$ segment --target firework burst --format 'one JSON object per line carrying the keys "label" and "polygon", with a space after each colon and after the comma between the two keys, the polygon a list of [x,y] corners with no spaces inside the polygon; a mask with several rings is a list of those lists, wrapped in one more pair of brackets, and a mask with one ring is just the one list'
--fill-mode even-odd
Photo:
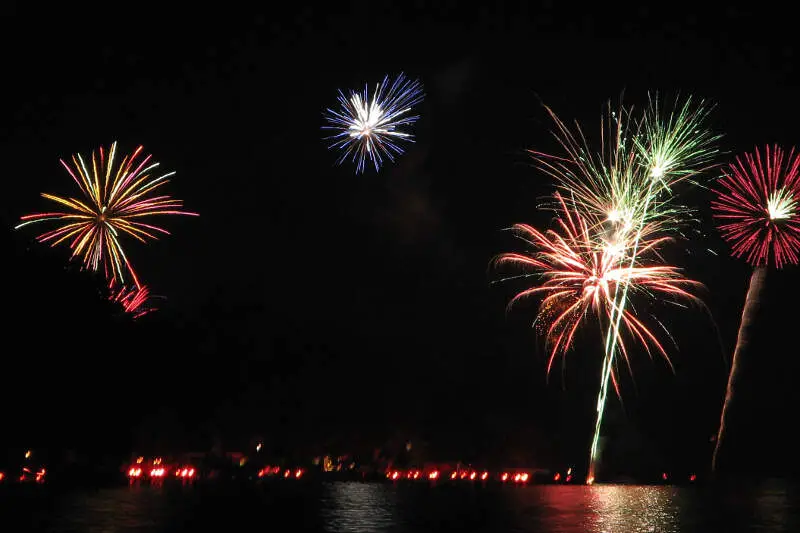
{"label": "firework burst", "polygon": [[[625,337],[631,338],[643,345],[650,354],[654,350],[670,362],[666,350],[652,331],[630,306],[619,310],[616,295],[618,286],[628,284],[631,295],[652,301],[669,299],[701,302],[691,291],[701,286],[698,282],[685,278],[677,267],[660,264],[659,248],[672,239],[667,236],[641,241],[633,264],[629,264],[633,247],[632,241],[607,242],[602,249],[598,249],[592,229],[601,223],[579,212],[556,192],[556,228],[543,233],[526,224],[517,224],[513,228],[515,235],[527,243],[533,251],[527,253],[508,253],[498,256],[494,262],[499,266],[508,265],[524,269],[523,277],[534,277],[538,283],[514,295],[508,306],[529,298],[538,298],[540,302],[536,325],[545,336],[549,352],[547,371],[550,372],[554,360],[572,347],[575,335],[581,325],[592,320],[604,327],[611,326],[624,359],[629,363]],[[620,327],[614,327],[614,316],[620,311]]]}
{"label": "firework burst", "polygon": [[58,223],[58,227],[38,236],[36,240],[56,246],[66,242],[72,250],[72,257],[81,257],[85,267],[97,271],[102,267],[107,278],[124,283],[128,273],[138,288],[142,286],[123,248],[122,237],[126,235],[141,242],[157,238],[157,234],[170,234],[165,228],[143,222],[144,218],[160,215],[198,215],[182,209],[182,201],[154,193],[168,182],[174,172],[158,175],[154,174],[160,165],[148,155],[139,160],[143,147],[139,146],[132,154],[123,156],[117,166],[117,146],[115,141],[107,153],[101,148],[86,161],[79,153],[71,157],[72,166],[61,159],[61,163],[78,186],[81,198],[59,196],[43,193],[43,197],[61,205],[66,210],[40,213],[23,216],[16,230],[31,223],[44,222]]}
{"label": "firework burst", "polygon": [[[642,114],[634,115],[633,110],[620,106],[615,110],[608,103],[608,111],[601,121],[600,150],[593,150],[578,123],[573,131],[550,110],[546,108],[555,124],[554,136],[566,153],[561,157],[531,151],[537,167],[555,179],[556,189],[573,199],[576,207],[594,225],[588,229],[594,250],[604,250],[611,234],[613,242],[625,243],[627,252],[619,257],[617,266],[633,268],[638,264],[639,256],[657,235],[679,235],[682,227],[691,221],[692,209],[674,203],[673,187],[683,181],[694,181],[693,177],[713,166],[711,162],[717,151],[713,144],[720,138],[702,125],[711,110],[701,102],[696,106],[689,97],[682,105],[676,100],[674,108],[665,114],[657,97],[653,97]],[[635,290],[634,280],[622,279],[615,284],[605,340],[605,356],[598,399],[596,428],[591,448],[588,482],[593,482],[597,449],[609,382],[613,378],[614,358],[621,339],[619,333],[625,322],[629,290]]]}
{"label": "firework burst", "polygon": [[355,164],[357,174],[364,171],[367,161],[371,161],[377,172],[386,159],[393,162],[395,156],[403,153],[402,142],[413,142],[413,135],[400,129],[416,122],[420,116],[410,115],[412,107],[420,103],[424,97],[422,85],[418,80],[412,81],[401,74],[390,84],[388,75],[376,86],[371,99],[366,84],[362,92],[351,91],[348,98],[339,90],[339,110],[328,109],[324,115],[329,125],[322,128],[338,132],[327,138],[333,141],[329,148],[343,151],[337,165],[351,157]]}
{"label": "firework burst", "polygon": [[109,300],[119,305],[123,308],[124,312],[128,313],[135,319],[149,313],[158,310],[151,305],[152,298],[150,294],[149,288],[145,285],[130,287],[123,286],[116,289],[112,283],[109,288],[111,292]]}
{"label": "firework burst", "polygon": [[731,244],[734,257],[743,257],[755,267],[771,264],[780,269],[786,264],[797,264],[800,259],[800,186],[800,155],[792,149],[787,153],[778,146],[766,146],[763,157],[758,149],[735,159],[718,183],[717,198],[711,204],[722,237]]}
{"label": "firework burst", "polygon": [[690,97],[681,105],[676,102],[674,110],[665,117],[659,98],[655,96],[641,115],[635,116],[632,108],[608,105],[601,121],[599,150],[592,149],[579,123],[571,130],[548,106],[544,107],[556,126],[553,135],[566,153],[563,157],[530,150],[535,166],[554,179],[557,189],[575,199],[582,211],[591,213],[592,217],[609,222],[619,231],[632,235],[644,227],[649,231],[676,231],[692,219],[692,209],[675,203],[672,193],[675,186],[684,181],[691,181],[698,174],[712,167],[711,162],[717,151],[714,146],[719,137],[702,127],[711,109],[702,102],[695,105]]}

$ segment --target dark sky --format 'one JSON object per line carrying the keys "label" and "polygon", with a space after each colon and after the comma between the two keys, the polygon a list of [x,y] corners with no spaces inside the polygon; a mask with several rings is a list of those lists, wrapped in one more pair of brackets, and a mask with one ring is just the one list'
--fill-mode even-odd
{"label": "dark sky", "polygon": [[[3,404],[15,436],[68,446],[130,446],[130,439],[163,441],[165,446],[199,446],[207,436],[219,432],[234,443],[259,431],[284,445],[379,440],[398,432],[422,436],[449,454],[480,455],[501,449],[548,450],[557,460],[582,462],[590,435],[599,368],[596,337],[587,332],[565,367],[545,383],[545,357],[529,326],[535,311],[533,304],[506,316],[503,305],[516,286],[491,286],[487,262],[498,252],[519,248],[501,229],[520,221],[546,226],[549,216],[536,210],[537,198],[551,191],[551,183],[531,167],[525,149],[555,150],[541,101],[567,119],[579,119],[593,135],[603,103],[625,91],[626,103],[642,105],[648,90],[701,96],[717,104],[710,126],[725,134],[721,148],[733,154],[767,142],[795,143],[798,123],[796,49],[789,18],[735,7],[697,13],[696,6],[592,10],[559,4],[419,2],[335,2],[257,10],[226,3],[174,12],[162,4],[3,8],[0,38],[3,53],[2,156],[5,291]],[[39,192],[69,193],[72,185],[57,159],[116,141],[129,151],[141,143],[166,168],[178,171],[168,190],[202,217],[169,220],[172,236],[146,246],[129,244],[139,274],[163,300],[159,311],[132,324],[102,302],[99,280],[66,265],[67,253],[33,244],[34,231],[12,231],[18,216],[45,208]],[[709,437],[714,433],[749,273],[743,262],[731,259],[709,222],[708,194],[695,190],[687,198],[701,209],[708,237],[674,253],[690,275],[708,285],[707,302],[720,331],[699,311],[663,315],[681,349],[674,350],[675,376],[663,362],[637,352],[636,382],[623,378],[625,408],[614,405],[609,430],[668,464],[698,469],[709,459]],[[749,464],[776,466],[789,460],[790,421],[799,403],[791,385],[798,369],[795,335],[796,268],[769,278],[756,352],[743,401],[739,455]],[[356,177],[351,166],[336,167],[321,132],[323,109],[335,104],[336,89],[355,87],[402,71],[423,81],[426,92],[414,143],[397,163]]]}

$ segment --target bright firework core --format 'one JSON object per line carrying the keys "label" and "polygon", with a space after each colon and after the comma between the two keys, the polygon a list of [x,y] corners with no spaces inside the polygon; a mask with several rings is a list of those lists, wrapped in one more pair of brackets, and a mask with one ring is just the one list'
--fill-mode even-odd
{"label": "bright firework core", "polygon": [[609,256],[613,258],[618,258],[622,256],[625,250],[625,244],[617,242],[606,242],[604,246],[604,252]]}
{"label": "bright firework core", "polygon": [[651,172],[651,176],[656,179],[659,179],[663,177],[665,172],[663,165],[659,164],[657,164],[652,167]]}
{"label": "bright firework core", "polygon": [[[370,135],[375,127],[380,124],[384,112],[378,104],[374,102],[368,107],[359,94],[354,94],[351,99],[353,107],[357,112],[354,122],[349,128],[351,137],[356,138]],[[380,133],[386,130],[376,130]]]}
{"label": "bright firework core", "polygon": [[783,188],[771,192],[767,201],[767,210],[770,220],[776,221],[789,219],[793,217],[797,206],[797,202],[790,192]]}
{"label": "bright firework core", "polygon": [[621,229],[626,232],[632,228],[632,217],[629,211],[625,209],[612,208],[608,211],[606,221],[615,224],[622,224]]}
{"label": "bright firework core", "polygon": [[616,269],[597,273],[587,278],[583,284],[583,297],[591,299],[592,303],[596,306],[602,305],[604,299],[611,297],[614,288],[619,281],[622,273]]}

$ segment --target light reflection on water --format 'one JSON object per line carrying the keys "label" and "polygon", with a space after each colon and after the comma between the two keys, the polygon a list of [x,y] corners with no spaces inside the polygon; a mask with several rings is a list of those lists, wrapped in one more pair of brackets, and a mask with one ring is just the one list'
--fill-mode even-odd
{"label": "light reflection on water", "polygon": [[0,530],[13,523],[30,525],[12,531],[31,531],[97,533],[171,532],[205,530],[233,533],[261,530],[354,533],[408,533],[449,531],[499,533],[619,533],[800,532],[800,501],[794,488],[777,482],[741,487],[603,486],[533,486],[527,487],[433,486],[413,484],[337,483],[233,487],[122,488],[80,493],[40,495],[0,492]]}
{"label": "light reflection on water", "polygon": [[615,486],[594,486],[589,488],[592,513],[589,520],[594,522],[592,529],[605,533],[611,533],[617,531],[628,531],[632,533],[649,533],[657,531],[667,533],[677,533],[679,529],[679,517],[678,506],[675,501],[676,491],[671,487],[632,487],[624,492]]}
{"label": "light reflection on water", "polygon": [[629,486],[596,485],[589,487],[552,487],[543,491],[543,502],[547,507],[543,515],[545,523],[552,521],[550,531],[571,530],[569,526],[582,524],[582,530],[600,533],[654,533],[679,533],[680,527],[679,505],[676,499],[678,489],[666,486]]}
{"label": "light reflection on water", "polygon": [[369,483],[340,483],[325,484],[323,494],[320,499],[321,507],[321,515],[327,531],[344,532],[367,531],[378,533],[389,530],[397,521],[394,516],[397,495],[394,487],[390,485]]}

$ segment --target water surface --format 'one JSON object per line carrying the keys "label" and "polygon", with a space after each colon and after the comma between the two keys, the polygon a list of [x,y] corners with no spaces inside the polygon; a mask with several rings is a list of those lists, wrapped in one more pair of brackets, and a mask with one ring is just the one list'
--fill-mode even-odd
{"label": "water surface", "polygon": [[124,487],[92,491],[58,493],[39,490],[0,492],[0,530],[19,531],[106,533],[213,531],[232,533],[260,531],[359,532],[367,533],[457,531],[461,532],[618,533],[800,532],[800,509],[797,488],[777,481],[745,487],[596,486],[553,486],[497,487],[364,483],[280,483],[268,486],[206,486]]}

